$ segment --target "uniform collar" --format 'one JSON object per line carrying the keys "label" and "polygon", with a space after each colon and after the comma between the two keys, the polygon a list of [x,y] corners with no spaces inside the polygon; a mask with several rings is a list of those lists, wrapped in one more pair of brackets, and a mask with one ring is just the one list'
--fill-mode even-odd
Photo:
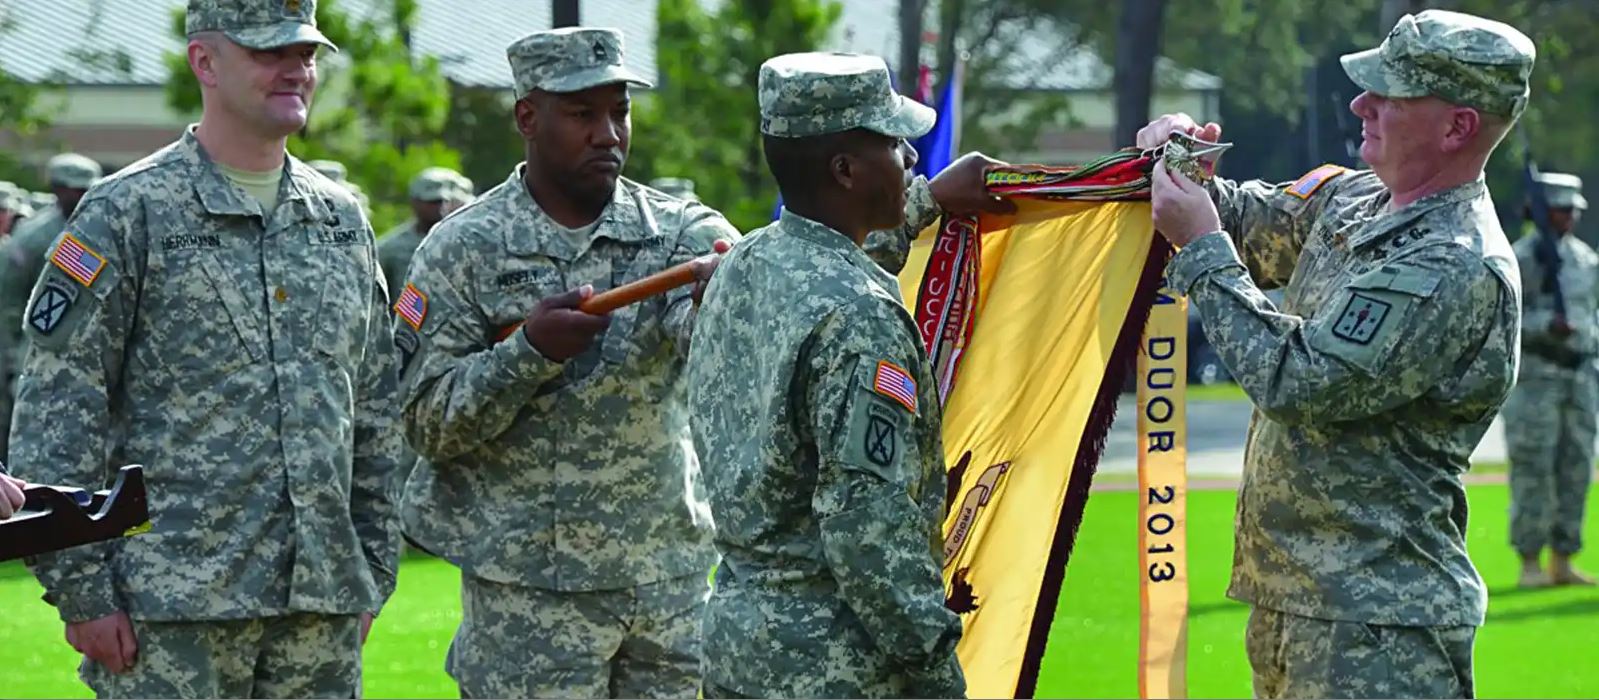
{"label": "uniform collar", "polygon": [[610,200],[600,214],[597,226],[586,242],[579,243],[560,233],[561,226],[545,213],[529,191],[523,178],[526,166],[524,162],[515,168],[503,185],[509,189],[511,219],[504,228],[507,251],[514,255],[541,255],[567,261],[576,260],[601,238],[627,243],[637,243],[660,235],[658,225],[642,198],[642,192],[629,180],[619,177]]}

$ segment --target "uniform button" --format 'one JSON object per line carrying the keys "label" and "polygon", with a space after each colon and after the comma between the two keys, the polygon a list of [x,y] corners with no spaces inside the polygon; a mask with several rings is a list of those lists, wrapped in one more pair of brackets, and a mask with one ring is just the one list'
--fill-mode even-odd
{"label": "uniform button", "polygon": [[288,298],[288,294],[286,289],[280,286],[276,288],[275,295],[276,301],[280,303],[286,302]]}

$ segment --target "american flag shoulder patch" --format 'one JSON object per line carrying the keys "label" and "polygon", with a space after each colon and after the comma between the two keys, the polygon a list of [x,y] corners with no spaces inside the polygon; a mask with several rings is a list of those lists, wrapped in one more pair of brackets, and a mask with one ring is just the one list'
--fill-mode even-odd
{"label": "american flag shoulder patch", "polygon": [[427,315],[427,296],[411,284],[407,283],[402,293],[399,297],[394,306],[395,313],[406,321],[413,329],[419,331]]}
{"label": "american flag shoulder patch", "polygon": [[65,233],[51,255],[51,262],[70,277],[86,287],[91,286],[105,268],[106,262],[104,258],[70,233]]}
{"label": "american flag shoulder patch", "polygon": [[913,413],[917,411],[917,386],[915,381],[906,370],[890,362],[884,360],[878,362],[873,383],[874,391],[900,404]]}
{"label": "american flag shoulder patch", "polygon": [[1288,187],[1287,194],[1302,199],[1308,199],[1319,189],[1328,182],[1347,171],[1347,168],[1334,164],[1324,164],[1307,173]]}

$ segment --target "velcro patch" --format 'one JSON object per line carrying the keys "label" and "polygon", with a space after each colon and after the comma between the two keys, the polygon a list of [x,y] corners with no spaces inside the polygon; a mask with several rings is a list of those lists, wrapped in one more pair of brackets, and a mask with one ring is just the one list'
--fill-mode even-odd
{"label": "velcro patch", "polygon": [[874,391],[895,401],[913,413],[917,411],[917,385],[907,371],[885,360],[878,362],[873,384]]}
{"label": "velcro patch", "polygon": [[343,229],[319,229],[314,232],[313,240],[316,244],[325,245],[354,245],[362,240],[362,229],[356,228],[347,228]]}
{"label": "velcro patch", "polygon": [[868,424],[864,433],[862,449],[868,460],[874,464],[885,467],[893,465],[898,453],[898,427],[892,420],[872,413],[868,418]]}
{"label": "velcro patch", "polygon": [[1343,312],[1335,323],[1332,330],[1334,336],[1362,345],[1370,343],[1393,307],[1390,303],[1356,291],[1351,297]]}
{"label": "velcro patch", "polygon": [[1301,199],[1308,199],[1325,184],[1343,173],[1347,172],[1347,168],[1333,164],[1325,164],[1307,173],[1296,181],[1286,190],[1288,194]]}
{"label": "velcro patch", "polygon": [[87,287],[92,285],[94,281],[104,269],[106,264],[105,259],[80,241],[70,233],[66,233],[51,256],[51,262],[72,278]]}
{"label": "velcro patch", "polygon": [[55,281],[50,281],[45,284],[28,313],[28,325],[42,335],[49,335],[61,324],[77,295],[76,291],[68,288],[65,284]]}
{"label": "velcro patch", "polygon": [[408,283],[394,306],[395,312],[415,330],[420,330],[427,314],[427,297],[413,285]]}

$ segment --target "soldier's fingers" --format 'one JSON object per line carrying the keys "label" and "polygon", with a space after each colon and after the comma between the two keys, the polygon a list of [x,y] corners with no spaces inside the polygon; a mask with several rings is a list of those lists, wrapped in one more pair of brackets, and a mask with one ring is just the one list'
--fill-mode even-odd
{"label": "soldier's fingers", "polygon": [[138,650],[138,645],[130,623],[127,619],[123,618],[117,627],[116,632],[121,661],[125,669],[131,669],[137,660]]}
{"label": "soldier's fingers", "polygon": [[19,484],[6,477],[0,477],[0,519],[9,518],[13,516],[15,512],[21,509],[25,503],[25,497]]}
{"label": "soldier's fingers", "polygon": [[730,241],[719,239],[713,243],[713,252],[720,254],[724,254],[730,250],[733,244]]}
{"label": "soldier's fingers", "polygon": [[575,309],[580,303],[593,295],[592,285],[584,285],[578,288],[556,295],[541,300],[538,305],[547,309]]}

